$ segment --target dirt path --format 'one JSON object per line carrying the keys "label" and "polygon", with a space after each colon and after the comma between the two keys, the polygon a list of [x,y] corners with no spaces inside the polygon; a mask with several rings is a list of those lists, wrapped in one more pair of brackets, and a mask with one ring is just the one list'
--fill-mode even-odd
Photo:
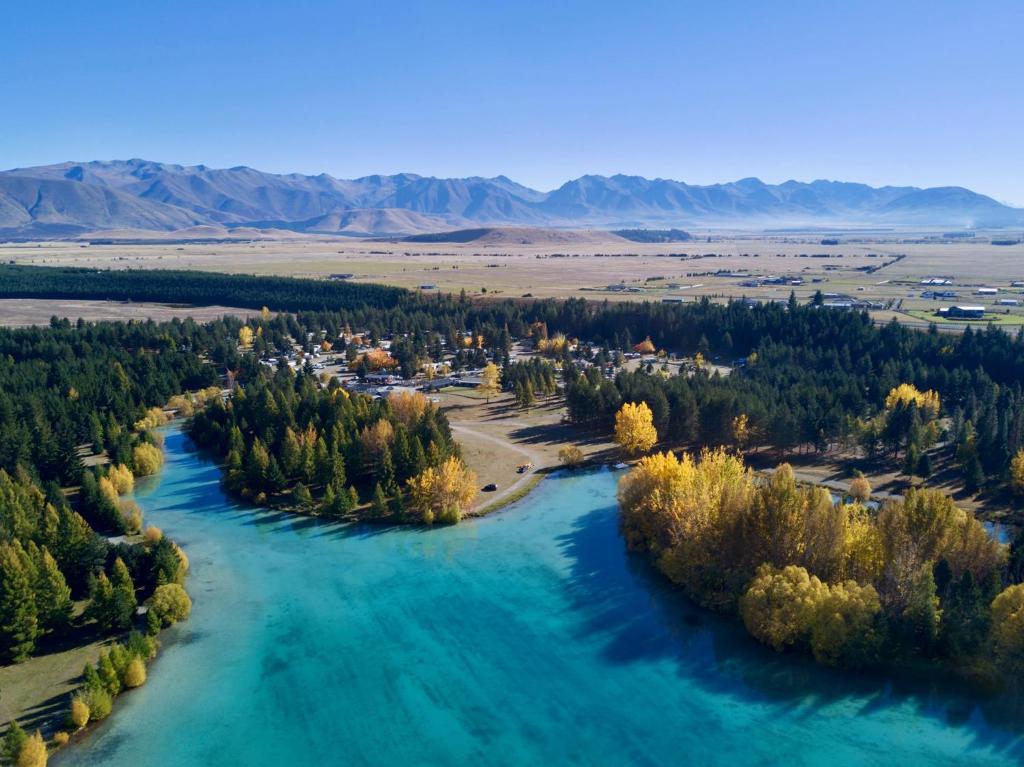
{"label": "dirt path", "polygon": [[482,432],[464,424],[458,424],[452,423],[451,427],[459,439],[460,443],[468,444],[467,436],[470,440],[488,442],[506,451],[510,451],[518,454],[525,458],[527,462],[534,464],[534,469],[515,476],[519,477],[512,484],[506,487],[499,486],[499,490],[494,493],[483,493],[479,496],[472,512],[477,512],[486,507],[499,503],[522,488],[528,483],[534,480],[536,471],[543,460],[539,453],[515,444],[507,439]]}
{"label": "dirt path", "polygon": [[[562,422],[565,402],[560,398],[546,398],[528,411],[520,410],[507,392],[494,397],[491,402],[462,391],[446,391],[439,395],[440,405],[447,415],[454,435],[461,446],[464,460],[477,475],[479,486],[495,483],[499,491],[479,494],[474,514],[512,497],[537,480],[537,472],[559,466],[558,451],[566,444],[577,444],[588,457],[597,457],[608,451],[611,446],[604,437],[596,438]],[[521,475],[516,473],[516,466],[527,462],[535,464],[533,471]]]}

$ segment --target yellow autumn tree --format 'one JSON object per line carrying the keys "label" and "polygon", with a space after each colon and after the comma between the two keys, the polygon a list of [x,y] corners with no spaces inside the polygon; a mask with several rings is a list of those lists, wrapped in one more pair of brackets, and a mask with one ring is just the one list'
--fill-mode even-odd
{"label": "yellow autumn tree", "polygon": [[492,396],[500,391],[500,372],[497,366],[493,362],[486,365],[481,374],[481,381],[477,388],[481,393],[485,395],[488,402]]}
{"label": "yellow autumn tree", "polygon": [[647,336],[644,340],[632,346],[634,351],[642,354],[652,354],[655,352],[656,348],[650,336]]}
{"label": "yellow autumn tree", "polygon": [[1016,453],[1011,462],[1010,469],[1010,487],[1017,495],[1024,495],[1024,448]]}
{"label": "yellow autumn tree", "polygon": [[864,503],[870,499],[872,490],[869,480],[866,477],[858,476],[851,481],[848,492],[849,496],[859,503]]}
{"label": "yellow autumn tree", "polygon": [[162,408],[158,407],[151,407],[146,412],[143,418],[135,422],[133,426],[134,430],[139,432],[153,429],[166,423],[167,418]]}
{"label": "yellow autumn tree", "polygon": [[[644,457],[619,483],[618,497],[622,513],[623,532],[631,548],[648,550],[658,556],[680,545],[686,550],[679,552],[683,558],[706,562],[722,527],[722,518],[733,517],[736,506],[746,506],[754,486],[753,475],[739,459],[720,449],[702,451],[699,462],[686,453],[678,460],[670,451]],[[679,583],[683,574],[668,575]],[[667,560],[661,562],[663,569],[672,564]],[[675,562],[686,570],[687,562]]]}
{"label": "yellow autumn tree", "polygon": [[885,406],[886,410],[890,411],[901,405],[906,406],[910,404],[915,404],[924,417],[936,418],[940,408],[940,402],[938,393],[932,390],[921,392],[914,385],[905,383],[892,389],[886,397]]}
{"label": "yellow autumn tree", "polygon": [[254,331],[247,325],[240,328],[238,336],[240,345],[244,347],[250,347],[253,343]]}
{"label": "yellow autumn tree", "polygon": [[574,445],[567,445],[559,449],[558,456],[560,463],[569,468],[574,468],[580,465],[584,459],[584,453],[580,448]]}
{"label": "yellow autumn tree", "polygon": [[140,476],[147,476],[152,475],[158,472],[163,463],[163,455],[160,449],[154,445],[147,443],[141,443],[134,448],[133,453],[133,466],[135,475]]}
{"label": "yellow autumn tree", "polygon": [[368,464],[375,464],[383,453],[385,448],[390,448],[395,438],[394,428],[390,422],[382,418],[376,421],[372,426],[364,427],[360,434],[360,438],[364,460]]}
{"label": "yellow autumn tree", "polygon": [[364,360],[368,370],[373,371],[384,369],[391,369],[397,367],[399,363],[387,351],[378,348],[374,348],[357,358],[357,363],[360,359]]}
{"label": "yellow autumn tree", "polygon": [[170,583],[158,586],[146,604],[149,610],[153,611],[162,626],[168,626],[188,618],[192,608],[192,601],[182,586],[176,583]]}
{"label": "yellow autumn tree", "polygon": [[46,767],[48,756],[46,745],[39,730],[37,730],[34,734],[28,737],[22,744],[16,759],[16,767]]}
{"label": "yellow autumn tree", "polygon": [[114,487],[119,495],[123,495],[131,492],[134,487],[134,477],[131,470],[123,464],[119,464],[108,468],[107,477]]}
{"label": "yellow autumn tree", "polygon": [[991,630],[993,645],[998,661],[1014,671],[1024,668],[1024,584],[1014,584],[1005,589],[996,597],[991,606],[992,626]]}
{"label": "yellow autumn tree", "polygon": [[112,506],[116,507],[120,504],[117,490],[113,482],[107,477],[102,477],[98,480],[97,485],[100,495]]}
{"label": "yellow autumn tree", "polygon": [[742,450],[748,440],[750,435],[749,420],[747,414],[740,414],[733,419],[732,424],[733,437],[737,447]]}
{"label": "yellow autumn tree", "polygon": [[459,521],[464,513],[470,509],[477,493],[475,473],[468,469],[458,458],[450,457],[436,467],[427,467],[423,472],[407,481],[410,494],[410,507],[418,513],[423,522],[431,525],[435,520],[450,524]]}
{"label": "yellow autumn tree", "polygon": [[147,676],[145,665],[141,659],[137,658],[133,658],[124,669],[123,676],[123,683],[126,688],[137,688],[145,683]]}
{"label": "yellow autumn tree", "polygon": [[90,718],[90,711],[88,706],[83,698],[77,696],[72,699],[69,711],[68,718],[71,724],[77,729],[81,729],[85,727]]}
{"label": "yellow autumn tree", "polygon": [[645,401],[638,403],[625,403],[615,416],[615,440],[628,454],[636,454],[648,451],[656,444],[658,435],[653,423],[653,413]]}
{"label": "yellow autumn tree", "polygon": [[739,602],[740,614],[747,629],[753,636],[778,651],[806,640],[815,610],[828,591],[828,587],[802,567],[790,565],[779,570],[765,563],[760,569]]}
{"label": "yellow autumn tree", "polygon": [[191,397],[187,395],[173,395],[168,401],[166,405],[167,409],[176,411],[177,415],[181,417],[188,418],[193,416],[195,412],[195,403]]}
{"label": "yellow autumn tree", "polygon": [[876,618],[881,610],[880,598],[871,584],[861,586],[853,580],[830,585],[819,599],[811,615],[810,624],[810,643],[815,660],[826,665],[863,666],[873,662],[881,638],[876,628]]}
{"label": "yellow autumn tree", "polygon": [[408,429],[412,429],[425,412],[429,404],[427,397],[419,392],[402,391],[397,393],[393,393],[388,396],[388,402],[392,412],[398,421]]}

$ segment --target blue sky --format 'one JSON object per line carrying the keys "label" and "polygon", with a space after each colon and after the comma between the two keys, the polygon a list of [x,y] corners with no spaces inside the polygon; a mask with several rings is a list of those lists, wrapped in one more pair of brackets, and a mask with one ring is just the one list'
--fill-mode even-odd
{"label": "blue sky", "polygon": [[980,2],[661,2],[440,0],[244,2],[239,1],[4,2],[0,16],[0,168],[64,161],[137,157],[188,164],[247,165],[274,172],[327,172],[342,177],[403,171],[442,176],[502,174],[543,190],[585,173],[626,173],[704,183],[754,176],[773,182],[827,178],[880,184],[962,185],[1024,207],[1024,2]]}

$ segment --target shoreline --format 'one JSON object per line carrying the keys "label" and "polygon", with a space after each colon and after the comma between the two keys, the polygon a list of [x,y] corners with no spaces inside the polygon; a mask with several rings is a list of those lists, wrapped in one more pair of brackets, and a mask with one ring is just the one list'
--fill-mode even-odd
{"label": "shoreline", "polygon": [[[75,729],[69,718],[70,704],[83,689],[84,669],[97,664],[101,655],[107,654],[116,646],[126,647],[132,633],[138,633],[153,643],[152,656],[141,658],[148,678],[149,671],[160,657],[163,646],[162,640],[173,625],[164,626],[154,635],[147,634],[145,625],[139,625],[141,612],[136,612],[132,628],[112,634],[90,632],[91,641],[78,644],[58,645],[21,662],[0,667],[0,677],[5,710],[10,705],[11,689],[16,691],[16,701],[0,720],[0,738],[17,722],[28,734],[38,730],[42,733],[49,757],[54,757],[102,726],[117,712],[119,697],[144,685],[146,681],[134,688],[125,687],[111,698],[111,712],[101,719],[90,720],[82,727]],[[163,468],[155,474],[137,477],[136,481],[159,481]],[[68,739],[62,743],[55,740],[59,733],[65,733]],[[185,552],[175,541],[168,539],[179,551]],[[85,599],[77,603],[85,610]],[[135,500],[134,491],[130,499]]]}

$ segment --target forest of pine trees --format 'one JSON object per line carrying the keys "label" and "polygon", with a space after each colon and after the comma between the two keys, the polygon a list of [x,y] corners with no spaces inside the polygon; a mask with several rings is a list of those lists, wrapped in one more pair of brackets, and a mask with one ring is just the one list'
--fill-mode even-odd
{"label": "forest of pine trees", "polygon": [[[609,361],[643,341],[674,354],[750,360],[725,378],[704,374],[685,380],[622,374],[613,383],[590,377],[581,382],[570,367],[567,373],[570,416],[609,429],[620,403],[639,396],[651,407],[661,439],[728,445],[734,418],[746,415],[750,444],[772,446],[782,451],[825,450],[834,445],[861,445],[866,452],[888,452],[918,476],[932,470],[925,445],[902,436],[898,445],[878,428],[888,392],[903,383],[938,393],[951,427],[948,438],[968,489],[1005,484],[1012,460],[1024,446],[1024,334],[1011,335],[993,325],[969,329],[961,335],[922,332],[894,323],[878,327],[866,313],[833,311],[795,301],[751,306],[739,301],[723,305],[704,301],[681,305],[640,302],[591,302],[584,300],[468,300],[465,296],[425,295],[398,289],[324,281],[155,271],[140,273],[76,270],[76,280],[59,280],[56,269],[3,265],[0,295],[57,295],[61,289],[82,297],[105,297],[267,307],[284,313],[259,320],[252,351],[257,355],[290,347],[292,339],[336,340],[345,327],[365,330],[370,340],[394,337],[392,352],[404,377],[414,375],[421,360],[441,361],[443,349],[455,353],[452,369],[507,362],[512,339],[532,337],[546,355],[564,362],[580,358]],[[32,461],[51,474],[67,473],[62,464],[75,461],[55,447],[68,430],[84,441],[91,410],[86,401],[81,422],[46,418],[68,403],[51,401],[16,420],[22,426],[0,442],[0,466],[11,467],[20,461],[16,453],[44,444]],[[163,339],[153,339],[154,349],[185,336],[178,348],[207,351],[212,361],[237,366],[236,340],[240,325],[177,323]],[[110,382],[117,379],[117,367],[96,370]],[[135,323],[135,333],[146,334],[152,324]],[[1,425],[11,407],[0,399]],[[0,335],[0,355],[8,353],[9,341]],[[200,388],[201,382],[184,380],[179,388]],[[118,360],[131,381],[138,375]],[[87,354],[78,354],[79,364],[90,364]],[[571,351],[570,337],[584,341]],[[197,366],[190,375],[211,375]],[[50,332],[38,329],[36,344]],[[24,439],[26,430],[42,440]],[[20,390],[35,388],[34,379]]]}
{"label": "forest of pine trees", "polygon": [[[309,280],[164,271],[101,271],[2,265],[0,297],[100,298],[269,308],[252,320],[72,323],[54,318],[48,327],[0,330],[0,658],[21,661],[61,634],[86,624],[116,634],[132,628],[137,604],[150,604],[147,632],[188,613],[187,597],[179,588],[188,564],[179,548],[145,525],[137,508],[123,498],[134,476],[158,470],[160,409],[183,392],[233,387],[232,398],[213,397],[208,407],[178,398],[194,439],[224,458],[227,488],[260,502],[345,516],[358,505],[362,513],[398,519],[455,521],[476,492],[443,415],[423,400],[374,399],[319,382],[311,368],[269,370],[260,360],[294,349],[335,348],[358,366],[371,363],[344,342],[353,327],[372,344],[387,337],[396,373],[410,379],[430,360],[459,368],[501,365],[502,383],[524,407],[555,390],[553,362],[562,366],[570,419],[611,432],[623,403],[644,403],[658,440],[676,444],[769,446],[780,451],[823,451],[846,445],[899,462],[907,473],[928,477],[936,444],[944,442],[968,490],[1024,486],[1024,332],[1012,336],[992,325],[958,335],[916,331],[895,323],[878,327],[866,313],[830,311],[814,305],[694,302],[689,304],[491,299],[416,293],[389,287]],[[874,640],[848,648],[836,623],[814,623],[839,613],[860,630],[910,636],[905,646],[964,659],[989,640],[1000,658],[1024,663],[1016,623],[1024,612],[1024,544],[996,551],[940,499],[908,497],[899,509],[866,524],[859,511],[845,510],[846,555],[825,563],[815,558],[822,532],[794,522],[791,552],[777,552],[756,532],[769,514],[794,514],[821,501],[782,487],[780,498],[764,497],[737,518],[749,521],[742,538],[768,547],[762,560],[694,562],[674,550],[673,523],[640,521],[630,541],[650,548],[668,574],[712,601],[726,595],[756,634],[771,644],[804,644],[830,662],[854,662],[873,653]],[[699,363],[693,376],[664,377],[652,369],[606,377],[602,369],[634,348],[745,363],[720,376]],[[826,607],[787,617],[775,613],[772,595],[796,588]],[[140,678],[130,664],[146,650],[139,645],[108,664],[103,690]],[[942,520],[943,538],[926,551],[916,529],[919,515]],[[548,360],[510,364],[513,340],[530,338]],[[906,570],[887,572],[869,555],[880,546],[885,558],[905,557]],[[101,684],[88,684],[98,718],[105,706]],[[111,543],[104,535],[141,534],[140,544]],[[99,466],[85,468],[87,453],[106,456]],[[73,602],[88,602],[85,612],[74,618]]]}
{"label": "forest of pine trees", "polygon": [[[197,347],[210,353],[229,329],[198,326],[194,323],[71,323],[54,319],[48,328],[0,329],[0,658],[9,663],[25,660],[53,640],[66,640],[95,629],[117,634],[133,627],[138,604],[163,582],[180,582],[184,577],[183,555],[172,542],[150,533],[141,544],[111,544],[105,536],[143,532],[141,511],[122,497],[132,489],[135,475],[151,472],[160,461],[159,438],[151,429],[163,422],[162,406],[176,393],[209,386],[217,381],[216,369],[197,354]],[[82,457],[91,454],[105,454],[108,460],[86,468]],[[73,618],[73,601],[85,601],[85,611]]]}
{"label": "forest of pine trees", "polygon": [[346,515],[365,502],[371,505],[361,516],[384,516],[403,520],[406,481],[458,454],[446,417],[419,394],[404,393],[376,399],[364,394],[350,393],[334,382],[323,388],[315,376],[282,367],[270,372],[262,365],[225,403],[216,402],[193,417],[188,430],[197,443],[224,457],[226,486],[231,492],[259,503],[297,507],[332,515]]}

